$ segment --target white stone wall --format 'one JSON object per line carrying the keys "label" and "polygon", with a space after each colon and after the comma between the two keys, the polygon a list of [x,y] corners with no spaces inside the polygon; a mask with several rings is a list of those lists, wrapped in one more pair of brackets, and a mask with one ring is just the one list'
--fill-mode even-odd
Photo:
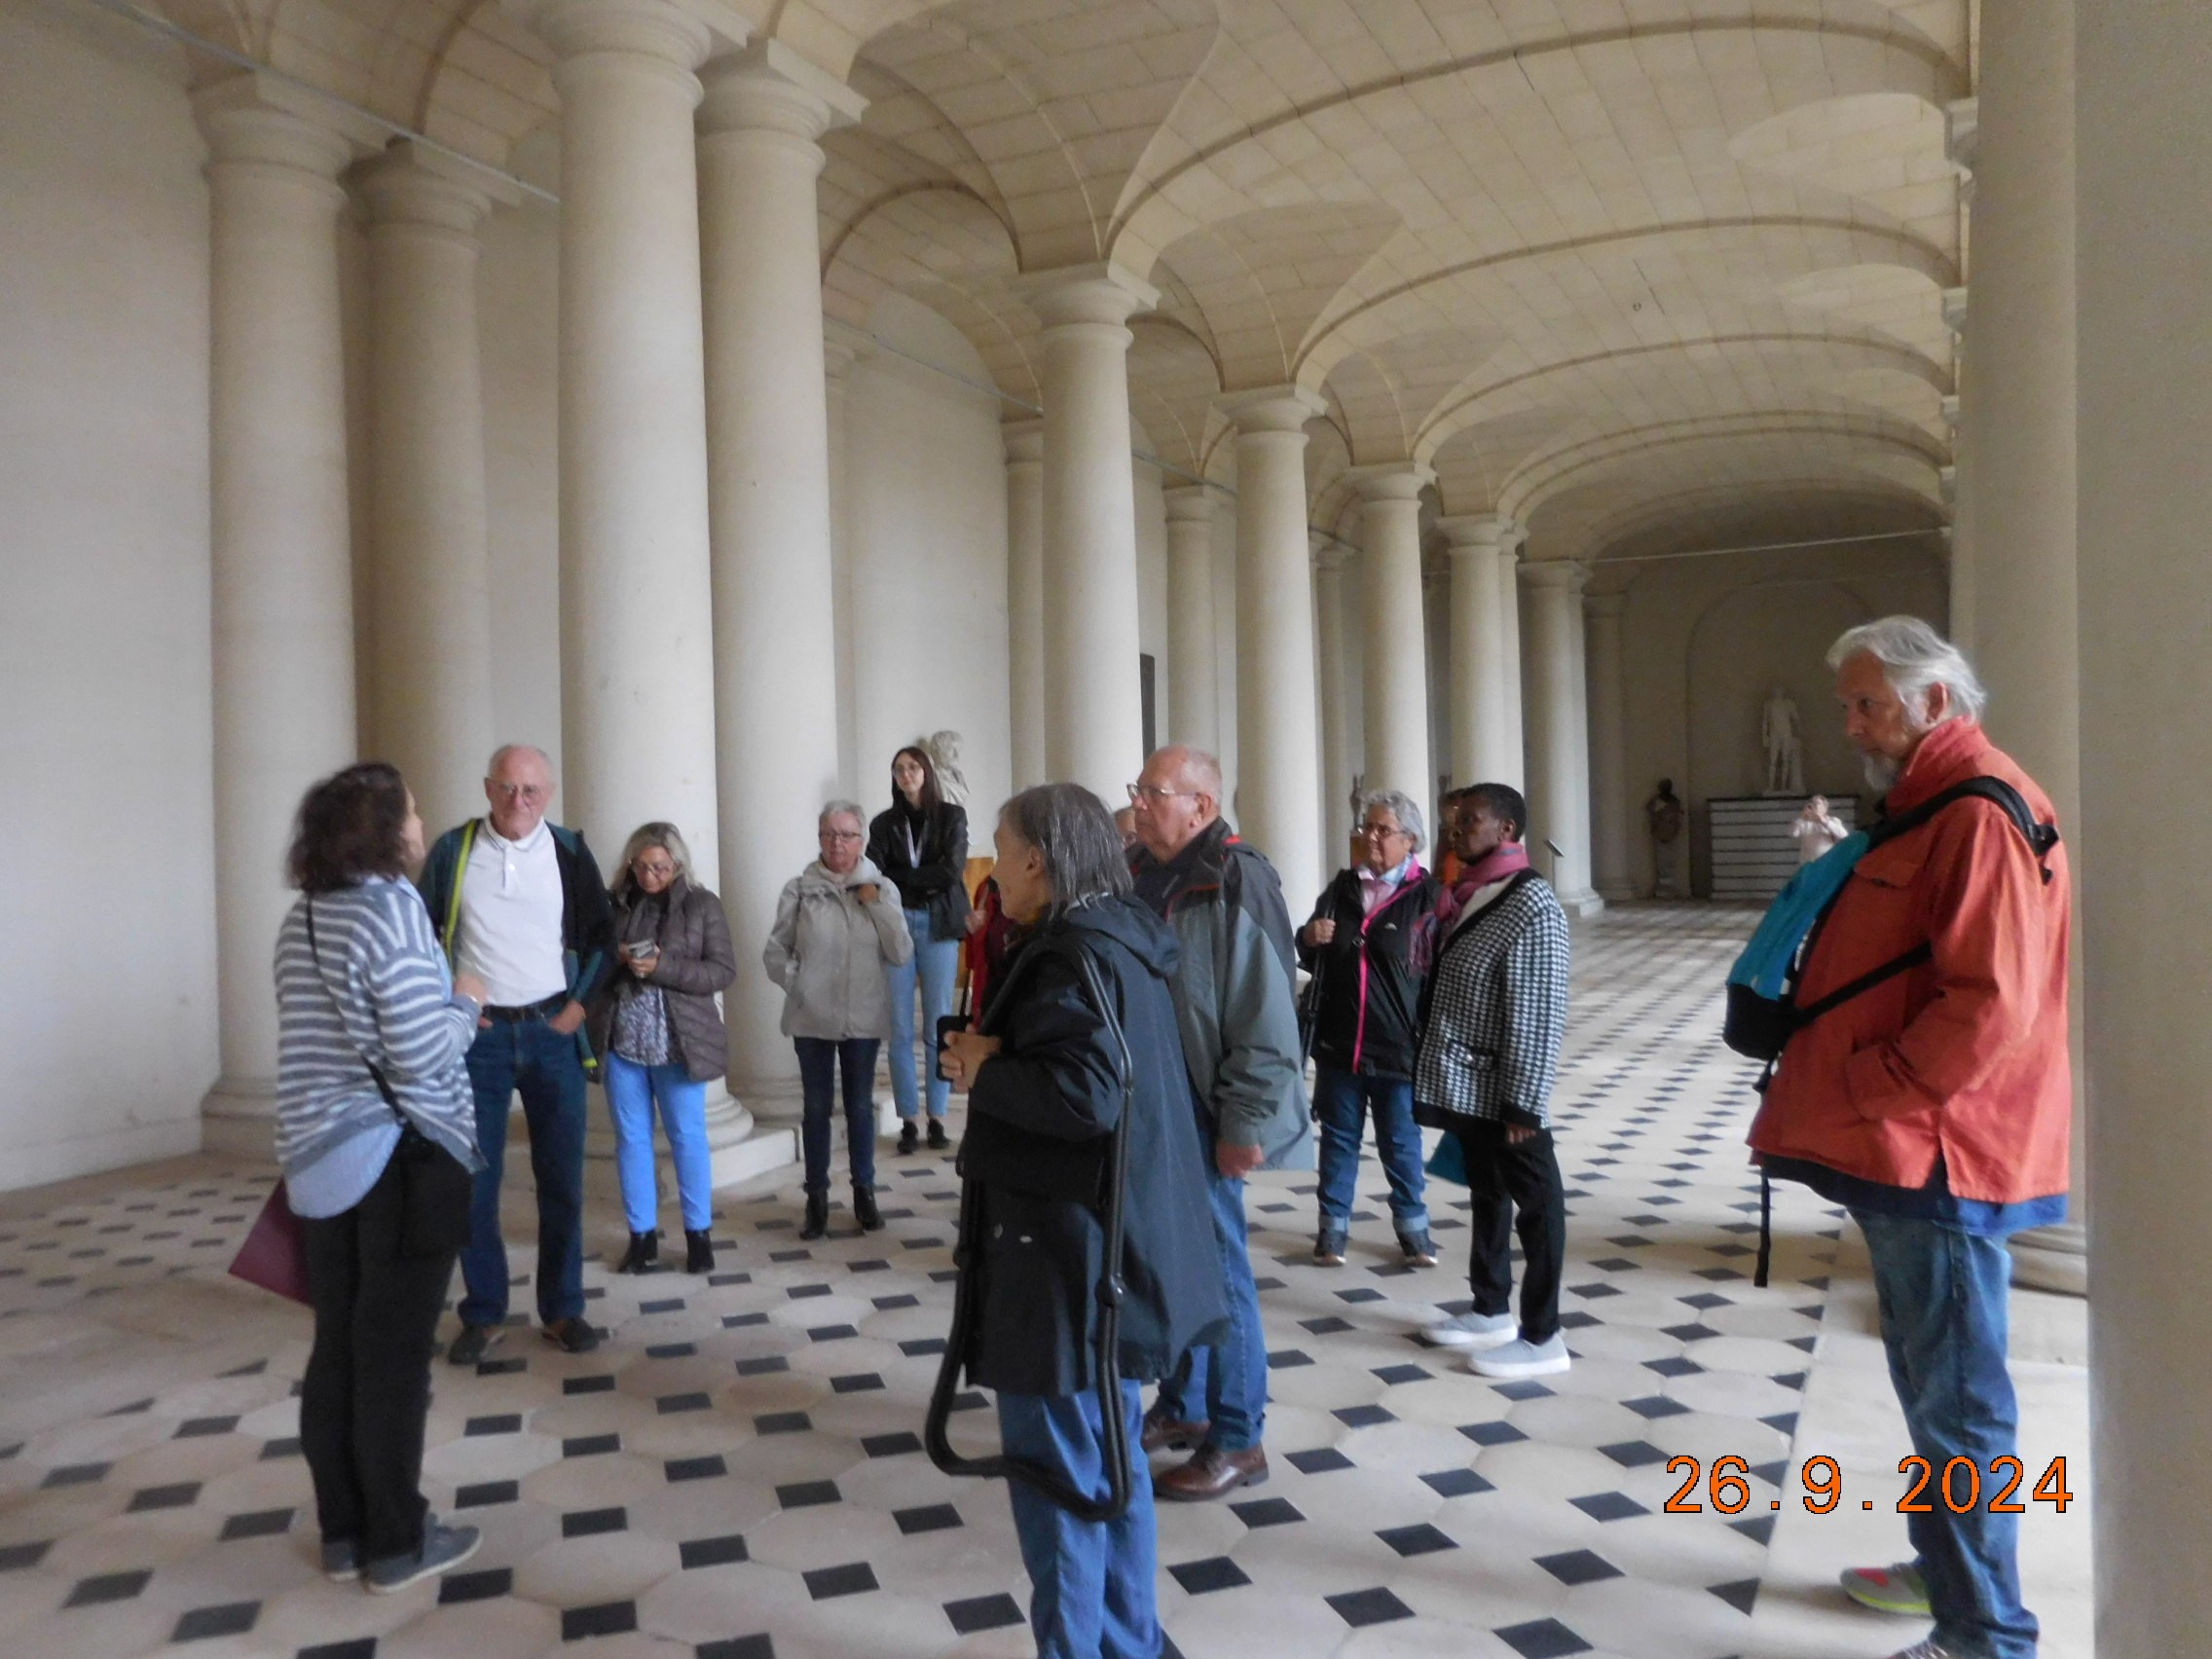
{"label": "white stone wall", "polygon": [[0,1186],[17,1187],[198,1147],[201,1098],[216,1074],[210,681],[207,216],[202,148],[183,95],[183,63],[142,33],[83,11],[0,8],[0,867],[12,940],[0,969]]}
{"label": "white stone wall", "polygon": [[[961,731],[971,811],[979,821],[1011,793],[1011,728],[1008,703],[1005,462],[998,399],[883,350],[866,353],[855,367],[850,415],[854,618],[855,773],[861,801],[872,813],[890,800],[890,760],[898,748],[939,728]],[[975,350],[948,322],[914,302],[893,295],[871,316],[871,333],[901,350],[983,385],[989,377]],[[792,849],[794,872],[812,852],[805,847]],[[986,826],[978,821],[974,838],[979,850]]]}

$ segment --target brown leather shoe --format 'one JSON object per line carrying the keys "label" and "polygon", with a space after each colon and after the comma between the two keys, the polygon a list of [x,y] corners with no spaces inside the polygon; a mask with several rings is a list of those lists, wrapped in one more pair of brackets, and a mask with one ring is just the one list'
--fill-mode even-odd
{"label": "brown leather shoe", "polygon": [[1155,1480],[1156,1496],[1172,1501],[1203,1501],[1221,1497],[1240,1487],[1264,1484],[1270,1474],[1264,1447],[1233,1452],[1209,1445],[1201,1447],[1188,1461]]}
{"label": "brown leather shoe", "polygon": [[1151,1454],[1165,1450],[1188,1450],[1202,1445],[1209,1429],[1208,1422],[1182,1420],[1163,1414],[1158,1404],[1148,1409],[1143,1419],[1141,1445],[1143,1452]]}

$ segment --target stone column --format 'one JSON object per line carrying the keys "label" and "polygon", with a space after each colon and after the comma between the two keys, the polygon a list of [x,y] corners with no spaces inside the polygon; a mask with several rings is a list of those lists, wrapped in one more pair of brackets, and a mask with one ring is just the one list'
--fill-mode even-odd
{"label": "stone column", "polygon": [[1455,788],[1487,781],[1520,785],[1518,754],[1508,751],[1502,615],[1506,596],[1499,582],[1500,534],[1508,525],[1495,514],[1455,516],[1439,521],[1449,544],[1451,643],[1452,777]]}
{"label": "stone column", "polygon": [[854,608],[851,519],[852,494],[850,397],[855,369],[871,349],[871,337],[863,330],[834,321],[825,321],[825,344],[832,578],[835,618],[839,793],[849,798],[857,793],[859,769],[854,665]]}
{"label": "stone column", "polygon": [[209,148],[211,355],[210,411],[214,816],[221,1073],[203,1106],[203,1139],[212,1151],[264,1156],[269,1146],[276,1062],[276,1012],[269,979],[276,932],[292,901],[282,870],[292,819],[306,786],[356,757],[354,648],[337,230],[345,196],[337,177],[355,153],[347,136],[264,99],[250,77],[207,88],[194,101]]}
{"label": "stone column", "polygon": [[1192,745],[1213,754],[1220,750],[1217,711],[1213,549],[1215,493],[1204,485],[1183,485],[1165,491],[1170,710],[1166,727],[1167,740]]}
{"label": "stone column", "polygon": [[1302,388],[1285,387],[1235,394],[1222,404],[1236,427],[1238,712],[1240,834],[1275,865],[1287,896],[1317,892],[1327,873],[1322,866],[1311,592],[1307,527],[1304,423],[1321,409],[1320,400]]}
{"label": "stone column", "polygon": [[1350,476],[1362,499],[1363,592],[1365,603],[1365,774],[1370,790],[1394,789],[1404,793],[1429,816],[1433,780],[1429,765],[1427,660],[1420,571],[1419,496],[1434,474],[1424,467],[1391,465],[1356,468]]}
{"label": "stone column", "polygon": [[1499,638],[1497,763],[1499,780],[1524,789],[1530,774],[1530,730],[1525,707],[1519,570],[1527,529],[1509,521],[1502,532],[1498,548]]}
{"label": "stone column", "polygon": [[[1538,868],[1549,873],[1563,904],[1574,915],[1594,914],[1604,903],[1590,885],[1590,803],[1582,593],[1588,567],[1571,561],[1551,561],[1523,567],[1531,597],[1528,722],[1530,825],[1528,843]],[[1554,858],[1545,841],[1556,843],[1561,852]]]}
{"label": "stone column", "polygon": [[1045,761],[1051,779],[1083,783],[1110,805],[1121,804],[1143,760],[1141,647],[1126,355],[1131,339],[1126,318],[1157,304],[1158,293],[1116,268],[1102,265],[1042,274],[1024,283],[1021,291],[1042,322]]}
{"label": "stone column", "polygon": [[[723,899],[742,962],[751,964],[771,928],[783,884],[812,856],[819,807],[840,793],[837,716],[835,595],[816,183],[826,158],[817,140],[833,123],[857,121],[863,100],[773,41],[718,59],[706,72],[698,140],[714,606],[713,628]],[[782,1031],[783,992],[760,972],[742,972],[723,995],[729,1049],[729,1086],[742,1096],[797,1096],[796,1057]]]}
{"label": "stone column", "polygon": [[1630,803],[1627,798],[1625,680],[1622,637],[1625,594],[1590,595],[1584,602],[1588,673],[1592,878],[1599,895],[1608,902],[1623,902],[1635,896],[1630,873]]}
{"label": "stone column", "polygon": [[374,698],[370,747],[402,769],[431,833],[483,811],[482,777],[494,743],[487,489],[476,288],[480,224],[493,205],[478,172],[404,140],[360,171],[360,185],[370,208],[372,336]]}
{"label": "stone column", "polygon": [[[1964,350],[1959,505],[1972,585],[1972,659],[1990,693],[1989,734],[2049,793],[2064,831],[2081,826],[2077,561],[2074,142],[2072,0],[2019,0],[1988,10],[1982,29],[1972,215],[1972,280]],[[2017,1235],[2011,1242],[2018,1282],[2080,1294],[2086,1292],[2083,1111],[2077,1110],[2072,1217],[2066,1226]],[[2077,881],[2083,873],[2082,847],[2071,846]]]}
{"label": "stone column", "polygon": [[694,72],[712,44],[707,26],[668,0],[542,0],[527,16],[555,53],[563,164],[560,250],[561,631],[564,744],[562,819],[585,829],[604,862],[613,860],[629,830],[647,819],[674,821],[687,837],[701,880],[719,889],[699,213],[693,112],[702,92]]}
{"label": "stone column", "polygon": [[[1347,857],[1352,826],[1350,789],[1353,776],[1346,660],[1344,571],[1350,555],[1336,539],[1314,532],[1311,535],[1319,723],[1321,856],[1324,869],[1332,874]],[[1301,902],[1295,891],[1287,896],[1293,907]]]}
{"label": "stone column", "polygon": [[[1048,782],[1046,730],[1047,680],[1045,661],[1043,422],[1035,418],[1003,424],[1007,459],[1009,650],[1014,785],[1018,790]],[[1118,807],[1122,801],[1109,798],[1109,807]]]}
{"label": "stone column", "polygon": [[[2212,635],[2212,590],[2202,550],[2212,500],[2202,436],[2212,425],[2212,371],[2194,311],[2212,261],[2212,217],[2199,210],[2212,162],[2212,109],[2204,95],[2203,64],[2212,60],[2212,8],[2152,0],[2102,0],[2076,9],[2073,125],[2083,137],[2078,173],[2079,527],[2094,562],[2079,591],[2083,831],[2090,856],[2084,882],[2089,1160],[2091,1445],[2099,1501],[2094,1524],[2096,1651],[2101,1659],[2153,1659],[2203,1650],[2212,1622],[2212,1523],[2200,1474],[2212,1461],[2212,1413],[2205,1409],[2200,1368],[2212,1346],[2212,1304],[2198,1288],[2212,1173],[2212,1136],[2205,1132],[2205,1079],[2212,1074],[2212,821],[2201,808],[2202,780],[2212,765],[2212,721],[2206,720],[2204,641]],[[2058,9],[2035,7],[2047,31]]]}

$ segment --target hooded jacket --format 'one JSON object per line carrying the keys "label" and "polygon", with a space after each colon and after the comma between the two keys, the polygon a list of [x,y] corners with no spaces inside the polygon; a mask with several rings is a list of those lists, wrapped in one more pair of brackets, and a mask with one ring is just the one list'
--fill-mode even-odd
{"label": "hooded jacket", "polygon": [[1311,1169],[1314,1150],[1295,1007],[1295,946],[1277,874],[1265,858],[1234,836],[1218,819],[1170,861],[1159,861],[1140,846],[1130,853],[1137,897],[1169,924],[1182,950],[1172,986],[1186,1062],[1213,1137],[1229,1144],[1263,1148],[1263,1167]]}
{"label": "hooded jacket", "polygon": [[[1749,1135],[1755,1153],[1813,1163],[1887,1187],[1927,1189],[1941,1167],[1949,1195],[1978,1202],[2011,1204],[2067,1192],[2072,1088],[2068,1031],[2069,872],[2063,845],[2051,849],[2047,883],[2034,852],[2001,806],[1968,797],[1864,855],[1840,892],[1801,972],[1795,998],[1803,1007],[1925,942],[1933,959],[1860,995],[1800,1029],[1785,1049]],[[2040,823],[2055,822],[2048,796],[1972,720],[1945,721],[1923,740],[1887,798],[1888,810],[1902,813],[1972,775],[2000,777],[2019,792]]]}
{"label": "hooded jacket", "polygon": [[1318,1065],[1370,1077],[1412,1079],[1419,1047],[1421,973],[1414,967],[1414,943],[1419,923],[1434,912],[1442,892],[1440,882],[1417,864],[1372,914],[1365,912],[1361,879],[1357,868],[1342,870],[1320,899],[1310,920],[1333,919],[1337,930],[1331,942],[1320,946],[1298,945],[1299,959],[1320,981],[1311,1054]]}
{"label": "hooded jacket", "polygon": [[[637,977],[619,962],[591,1006],[588,1027],[595,1051],[607,1052],[613,1014],[620,1002],[650,986],[662,991],[676,1055],[692,1081],[704,1083],[724,1075],[727,1061],[725,1028],[716,996],[736,978],[737,965],[722,905],[715,893],[680,874],[665,891],[666,905],[653,936],[662,948],[650,977]],[[612,898],[614,939],[621,943],[643,939],[647,929],[638,913],[650,903],[647,896],[626,882]]]}
{"label": "hooded jacket", "polygon": [[[848,875],[834,875],[818,859],[784,887],[762,959],[767,975],[787,993],[781,1030],[788,1036],[840,1041],[850,1038],[888,1038],[892,1028],[887,968],[908,962],[914,949],[897,891],[865,856]],[[876,898],[864,903],[857,889],[875,885]]]}
{"label": "hooded jacket", "polygon": [[[1170,985],[1179,950],[1173,933],[1131,897],[1087,903],[1042,922],[1010,955],[980,1028],[1005,1046],[975,1072],[958,1169],[977,1193],[976,1236],[964,1238],[959,1264],[977,1309],[962,1361],[974,1385],[1032,1394],[1065,1395],[1091,1387],[1113,1130],[1128,1114],[1119,1362],[1124,1380],[1157,1381],[1191,1347],[1218,1338],[1228,1318],[1205,1174],[1211,1158],[1183,1058]],[[1077,959],[1088,955],[1122,1028],[1131,1065],[1124,1094],[1121,1055]]]}

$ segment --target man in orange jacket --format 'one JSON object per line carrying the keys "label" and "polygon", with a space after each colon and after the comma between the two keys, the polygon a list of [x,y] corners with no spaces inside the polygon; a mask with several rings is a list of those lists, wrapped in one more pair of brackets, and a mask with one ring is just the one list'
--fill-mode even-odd
{"label": "man in orange jacket", "polygon": [[[1794,999],[1801,1008],[1922,947],[1927,959],[1805,1024],[1786,1047],[1749,1138],[1769,1176],[1798,1180],[1850,1210],[1868,1242],[1889,1366],[1915,1449],[1941,1478],[1953,1458],[1969,1459],[1980,1475],[1975,1497],[1962,1468],[1948,1494],[1970,1504],[1957,1514],[1933,1483],[1927,1512],[1907,1516],[1913,1562],[1845,1572],[1844,1589],[1866,1606],[1934,1617],[1934,1633],[1897,1659],[2029,1659],[2039,1627],[2019,1599],[2014,1517],[1990,1509],[2009,1474],[1996,1460],[2016,1456],[2016,1402],[2007,1368],[2009,1264],[2005,1238],[2065,1218],[2071,1103],[2067,989],[2070,881],[2062,846],[2041,857],[2004,806],[1970,795],[1865,854],[1844,886],[1802,969]],[[1981,730],[1984,692],[1965,657],[1922,620],[1895,616],[1848,631],[1828,653],[1849,734],[1890,814],[1902,814],[1971,777],[1998,778],[2019,793],[2038,824],[2053,823],[2050,800]]]}

